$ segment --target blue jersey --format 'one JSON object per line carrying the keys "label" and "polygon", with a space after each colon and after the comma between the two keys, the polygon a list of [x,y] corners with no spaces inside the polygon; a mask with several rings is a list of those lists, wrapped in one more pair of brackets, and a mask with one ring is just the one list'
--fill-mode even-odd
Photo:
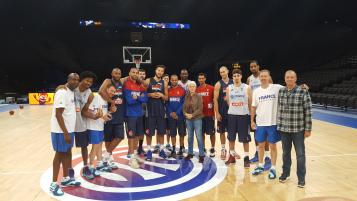
{"label": "blue jersey", "polygon": [[[126,116],[131,117],[139,117],[144,115],[144,110],[143,112],[142,104],[147,102],[148,100],[147,94],[145,90],[142,86],[142,85],[133,80],[129,78],[128,78],[124,85],[124,94],[126,102]],[[133,96],[137,96],[137,99],[134,99]]]}
{"label": "blue jersey", "polygon": [[218,81],[220,82],[220,87],[218,101],[219,112],[221,116],[226,116],[228,113],[228,107],[229,109],[226,99],[226,90],[230,84],[233,84],[233,80],[231,79],[229,79],[228,83],[226,83],[222,80]]}
{"label": "blue jersey", "polygon": [[125,104],[124,100],[123,87],[120,81],[117,85],[112,79],[111,81],[114,86],[115,86],[116,90],[115,94],[112,98],[112,100],[114,100],[116,107],[116,112],[112,113],[112,119],[106,123],[112,124],[116,124],[123,123],[124,119],[125,111]]}
{"label": "blue jersey", "polygon": [[185,89],[180,86],[175,86],[177,87],[171,87],[168,91],[169,99],[167,102],[167,107],[168,117],[171,118],[172,118],[170,115],[171,112],[175,112],[180,119],[182,119],[184,118],[183,111],[182,112],[185,96]]}
{"label": "blue jersey", "polygon": [[[148,116],[157,117],[164,117],[165,115],[165,109],[164,107],[165,103],[163,99],[161,98],[153,98],[149,97],[148,103],[147,106],[148,112]],[[153,78],[150,78],[150,82],[147,89],[147,93],[152,93],[159,92],[163,94],[165,94],[164,85],[164,80],[157,81]]]}

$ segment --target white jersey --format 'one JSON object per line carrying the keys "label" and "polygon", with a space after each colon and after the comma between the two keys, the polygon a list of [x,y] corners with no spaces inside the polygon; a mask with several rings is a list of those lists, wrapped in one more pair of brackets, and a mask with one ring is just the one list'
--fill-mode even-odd
{"label": "white jersey", "polygon": [[[89,110],[93,112],[95,114],[97,113],[99,109],[101,109],[103,113],[103,115],[107,114],[108,110],[108,104],[99,94],[95,94],[93,100],[89,106]],[[87,129],[97,131],[103,131],[104,129],[104,120],[101,118],[100,118],[96,120],[90,119],[88,119],[87,124]]]}
{"label": "white jersey", "polygon": [[63,133],[63,131],[60,127],[57,120],[56,115],[56,109],[59,108],[64,108],[64,110],[62,114],[67,131],[70,133],[74,132],[76,119],[76,114],[74,96],[74,92],[67,88],[67,90],[65,89],[61,89],[56,92],[54,96],[54,101],[51,119],[51,132],[56,133]]}
{"label": "white jersey", "polygon": [[187,80],[186,83],[183,83],[180,79],[178,82],[178,85],[182,87],[184,89],[185,89],[186,92],[188,89],[187,83],[188,84],[190,81],[191,83],[191,80]]}
{"label": "white jersey", "polygon": [[249,83],[250,88],[251,86],[252,91],[253,93],[253,91],[261,86],[261,83],[258,75],[258,77],[255,77],[253,74],[248,77]]}
{"label": "white jersey", "polygon": [[249,86],[247,84],[241,83],[242,84],[238,87],[234,86],[234,84],[230,84],[228,87],[229,93],[229,105],[228,114],[237,115],[249,115],[248,95],[248,88]]}
{"label": "white jersey", "polygon": [[277,112],[278,98],[279,90],[283,87],[282,85],[274,84],[269,84],[268,88],[263,89],[262,87],[257,88],[253,93],[252,104],[253,107],[256,107],[256,122],[257,126],[271,126],[276,125],[277,119]]}
{"label": "white jersey", "polygon": [[83,92],[79,91],[78,86],[74,91],[75,98],[76,112],[76,121],[75,132],[83,132],[87,130],[87,118],[81,115],[81,112],[84,106],[88,101],[89,95],[93,92],[89,89],[88,89],[84,91]]}

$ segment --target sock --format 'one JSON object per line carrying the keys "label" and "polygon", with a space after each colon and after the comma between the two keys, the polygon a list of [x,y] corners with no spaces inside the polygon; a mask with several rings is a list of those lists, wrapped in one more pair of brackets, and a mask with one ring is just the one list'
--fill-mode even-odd
{"label": "sock", "polygon": [[259,163],[258,166],[260,167],[264,167],[264,164],[263,163]]}
{"label": "sock", "polygon": [[67,177],[63,177],[62,180],[63,181],[67,181],[71,178],[68,176]]}
{"label": "sock", "polygon": [[270,157],[270,151],[265,151],[265,157],[271,158]]}
{"label": "sock", "polygon": [[249,152],[244,152],[244,157],[249,157]]}
{"label": "sock", "polygon": [[259,146],[256,146],[256,152],[260,151],[259,150]]}
{"label": "sock", "polygon": [[153,149],[152,148],[151,145],[148,145],[147,148],[149,150]]}
{"label": "sock", "polygon": [[139,149],[142,149],[143,140],[139,140],[139,147],[138,145]]}
{"label": "sock", "polygon": [[222,144],[221,147],[223,149],[225,149],[225,144]]}
{"label": "sock", "polygon": [[164,149],[164,145],[160,145],[159,147],[160,151]]}
{"label": "sock", "polygon": [[176,150],[176,146],[172,146],[172,150],[175,151]]}
{"label": "sock", "polygon": [[272,164],[271,169],[275,170],[275,166],[273,165]]}
{"label": "sock", "polygon": [[230,155],[234,156],[235,155],[235,151],[233,150],[231,150],[229,151]]}
{"label": "sock", "polygon": [[92,163],[89,167],[92,169],[94,169],[94,167]]}
{"label": "sock", "polygon": [[184,148],[184,146],[180,146],[180,150],[183,150]]}

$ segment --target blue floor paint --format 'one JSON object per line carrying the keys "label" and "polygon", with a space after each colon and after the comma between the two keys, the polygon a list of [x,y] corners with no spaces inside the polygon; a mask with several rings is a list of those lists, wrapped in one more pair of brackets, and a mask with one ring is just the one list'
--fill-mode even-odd
{"label": "blue floor paint", "polygon": [[313,112],[313,116],[312,114],[313,119],[324,121],[331,123],[349,127],[357,129],[357,115],[342,113],[344,112],[337,112],[320,109],[315,109],[314,107]]}
{"label": "blue floor paint", "polygon": [[0,112],[6,112],[12,110],[18,109],[20,107],[16,104],[0,104]]}

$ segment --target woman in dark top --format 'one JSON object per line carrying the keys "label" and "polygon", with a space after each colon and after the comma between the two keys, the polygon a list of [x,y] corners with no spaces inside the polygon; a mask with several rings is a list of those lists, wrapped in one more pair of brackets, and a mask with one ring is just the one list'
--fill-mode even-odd
{"label": "woman in dark top", "polygon": [[198,142],[199,154],[199,162],[203,164],[204,158],[204,149],[202,133],[202,128],[203,108],[202,97],[196,93],[196,84],[193,80],[188,83],[188,92],[185,98],[185,99],[183,107],[183,112],[186,118],[186,124],[188,132],[188,154],[185,159],[190,160],[193,156],[193,143],[194,133],[196,134],[196,138]]}

